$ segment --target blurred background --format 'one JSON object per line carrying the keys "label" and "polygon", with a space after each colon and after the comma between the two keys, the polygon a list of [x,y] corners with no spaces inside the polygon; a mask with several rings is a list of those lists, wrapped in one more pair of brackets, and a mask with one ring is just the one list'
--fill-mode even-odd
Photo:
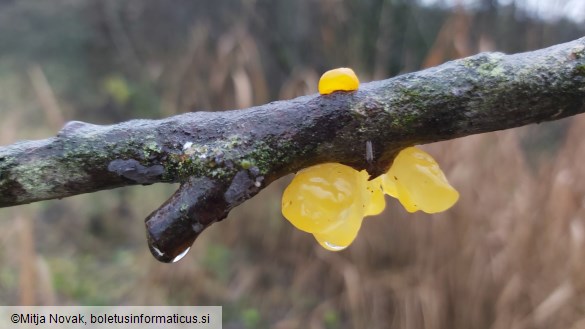
{"label": "blurred background", "polygon": [[[123,188],[0,210],[0,304],[13,305],[223,305],[224,328],[300,328],[323,329],[346,328],[585,328],[585,173],[581,164],[585,162],[585,116],[423,146],[435,157],[461,196],[458,205],[439,215],[407,214],[395,200],[388,199],[384,214],[366,219],[356,242],[345,251],[335,253],[322,250],[310,235],[294,229],[280,214],[280,197],[291,176],[281,179],[232,212],[227,219],[206,231],[183,260],[173,265],[158,263],[147,250],[143,222],[145,217],[174,192],[177,186],[161,184]],[[160,118],[190,111],[240,108],[313,93],[322,71],[341,66],[353,67],[363,82],[391,77],[483,51],[522,52],[568,41],[585,36],[585,1],[491,0],[472,1],[330,0],[157,1],[153,0],[0,0],[0,146],[24,139],[39,139],[53,136],[68,119],[108,124],[134,118]]]}

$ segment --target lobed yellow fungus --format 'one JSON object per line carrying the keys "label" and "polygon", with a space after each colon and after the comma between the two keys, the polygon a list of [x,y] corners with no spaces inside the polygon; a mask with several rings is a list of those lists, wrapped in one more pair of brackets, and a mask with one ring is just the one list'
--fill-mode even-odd
{"label": "lobed yellow fungus", "polygon": [[369,181],[369,174],[364,170],[359,172],[350,167],[337,163],[328,163],[315,166],[300,171],[285,190],[282,199],[282,213],[295,227],[308,233],[312,233],[321,246],[328,250],[337,251],[345,249],[355,240],[364,217],[380,214],[385,208],[384,193],[397,198],[407,211],[412,212],[419,210],[429,213],[434,213],[447,210],[458,200],[459,194],[448,182],[435,160],[428,153],[410,146],[399,153],[389,171],[377,178]]}
{"label": "lobed yellow fungus", "polygon": [[357,235],[364,216],[378,214],[385,208],[385,202],[381,188],[382,180],[367,181],[368,175],[365,171],[359,172],[348,166],[336,163],[327,163],[308,168],[299,172],[284,192],[282,200],[282,213],[296,228],[314,235],[321,245],[330,250],[340,250],[350,245]]}
{"label": "lobed yellow fungus", "polygon": [[[355,240],[364,217],[380,214],[385,208],[384,193],[397,198],[407,211],[412,212],[419,210],[429,213],[434,213],[446,210],[458,201],[459,194],[448,182],[435,160],[427,153],[414,147],[410,147],[400,151],[388,172],[370,181],[368,173],[364,170],[359,172],[350,167],[337,163],[328,163],[315,166],[300,171],[285,190],[282,199],[282,213],[295,227],[308,233],[312,233],[321,246],[328,250],[337,251],[345,249]],[[319,82],[319,92],[324,95],[337,91],[351,91],[359,89],[359,81],[353,70],[345,67],[324,72]]]}
{"label": "lobed yellow fungus", "polygon": [[369,193],[369,203],[365,213],[366,216],[372,216],[380,214],[385,208],[385,203],[383,187],[383,181],[382,176],[368,182],[369,176],[365,170],[360,173],[366,174],[364,176],[366,183],[366,193]]}
{"label": "lobed yellow fungus", "polygon": [[299,172],[284,192],[282,200],[282,213],[297,229],[310,233],[321,233],[332,229],[351,218],[359,215],[358,203],[361,196],[356,192],[356,185],[359,185],[357,173],[353,168],[338,163],[327,163],[305,169]]}
{"label": "lobed yellow fungus", "polygon": [[363,219],[362,215],[348,218],[348,219],[340,225],[329,231],[322,233],[314,233],[313,235],[320,245],[326,249],[332,251],[339,251],[348,247],[356,238]]}
{"label": "lobed yellow fungus", "polygon": [[336,91],[353,91],[358,89],[359,85],[359,80],[357,76],[353,70],[349,68],[337,68],[326,72],[322,75],[319,81],[318,86],[319,93],[323,95],[329,94]]}
{"label": "lobed yellow fungus", "polygon": [[459,193],[451,186],[435,160],[427,153],[415,147],[408,147],[400,152],[395,159],[393,164],[390,169],[383,177],[383,184],[384,192],[398,199],[408,212],[414,212],[418,210],[428,213],[435,213],[444,211],[448,209],[456,203],[459,197]]}

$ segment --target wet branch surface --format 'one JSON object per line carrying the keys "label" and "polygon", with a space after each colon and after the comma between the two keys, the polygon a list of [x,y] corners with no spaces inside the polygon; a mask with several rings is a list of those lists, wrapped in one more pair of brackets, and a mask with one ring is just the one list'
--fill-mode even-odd
{"label": "wet branch surface", "polygon": [[[0,208],[131,185],[164,182],[182,182],[181,186],[172,197],[146,219],[147,234],[151,251],[161,261],[170,262],[186,250],[206,227],[226,217],[229,211],[281,176],[322,162],[340,162],[358,169],[367,169],[373,177],[386,171],[398,151],[405,147],[558,119],[585,112],[585,37],[571,42],[532,52],[511,55],[485,53],[446,63],[437,67],[380,81],[362,84],[357,92],[337,92],[326,96],[312,95],[240,110],[220,112],[192,112],[160,120],[134,120],[104,127],[77,121],[70,122],[54,137],[37,141],[24,141],[0,148]],[[373,148],[373,161],[366,161],[366,145],[369,141]]]}

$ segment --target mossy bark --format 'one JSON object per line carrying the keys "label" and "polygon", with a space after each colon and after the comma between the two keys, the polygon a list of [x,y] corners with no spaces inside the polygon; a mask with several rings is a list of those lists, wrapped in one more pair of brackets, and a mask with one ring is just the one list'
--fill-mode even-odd
{"label": "mossy bark", "polygon": [[[176,233],[187,228],[199,235],[197,230],[225,217],[231,208],[256,194],[260,189],[281,176],[315,164],[326,162],[340,162],[377,175],[386,170],[399,150],[407,146],[427,143],[557,119],[585,112],[585,37],[571,42],[532,52],[510,55],[487,53],[449,62],[437,67],[381,81],[362,84],[357,92],[337,92],[326,96],[312,95],[246,109],[222,112],[192,112],[160,120],[134,120],[110,126],[101,126],[71,121],[55,137],[39,141],[27,141],[0,148],[0,207],[4,207],[130,185],[163,182],[183,182],[179,192],[148,219],[159,239],[168,240],[171,235],[160,225],[153,224],[182,219],[186,224],[171,230]],[[370,141],[374,159],[366,162],[366,145]],[[198,195],[195,202],[185,196],[185,191]],[[169,253],[164,260],[171,261],[174,253]]]}

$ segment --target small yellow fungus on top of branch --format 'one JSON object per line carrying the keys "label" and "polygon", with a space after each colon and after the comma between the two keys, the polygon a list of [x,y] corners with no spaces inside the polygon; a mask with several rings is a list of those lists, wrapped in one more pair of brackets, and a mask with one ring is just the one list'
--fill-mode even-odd
{"label": "small yellow fungus on top of branch", "polygon": [[[450,208],[459,198],[458,192],[450,185],[434,159],[427,153],[414,147],[408,147],[398,154],[388,172],[370,181],[368,173],[364,170],[359,172],[348,166],[337,163],[327,163],[307,168],[299,172],[285,190],[282,199],[282,213],[295,227],[308,233],[312,233],[321,246],[328,250],[337,251],[342,250],[349,246],[356,238],[364,217],[380,214],[385,208],[384,193],[397,198],[408,212],[420,210],[429,213],[441,212]],[[319,92],[324,95],[336,91],[350,91],[358,89],[359,81],[353,70],[346,68],[338,68],[324,73],[319,82]]]}
{"label": "small yellow fungus on top of branch", "polygon": [[359,80],[357,76],[353,70],[349,68],[339,68],[331,70],[324,73],[321,77],[318,85],[319,93],[323,95],[329,94],[336,91],[354,91],[358,89],[359,85]]}

